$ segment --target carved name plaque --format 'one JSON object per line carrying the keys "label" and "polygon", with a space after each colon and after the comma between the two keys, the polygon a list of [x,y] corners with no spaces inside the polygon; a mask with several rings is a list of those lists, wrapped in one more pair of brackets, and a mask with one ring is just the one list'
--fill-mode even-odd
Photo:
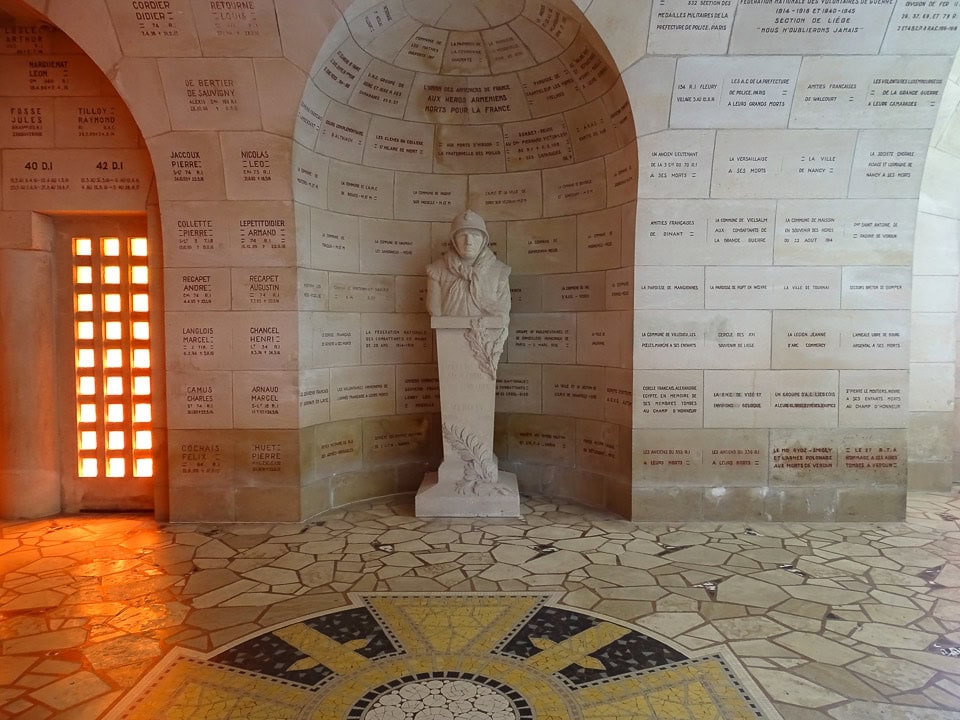
{"label": "carved name plaque", "polygon": [[527,119],[529,114],[520,83],[516,75],[454,77],[444,76],[418,75],[414,82],[411,98],[407,104],[405,118],[414,121],[450,124],[480,124],[508,122]]}
{"label": "carved name plaque", "polygon": [[486,126],[480,125],[467,128],[449,125],[436,125],[435,172],[442,173],[456,172],[465,173],[504,172],[505,168],[503,135],[499,126],[492,125]]}
{"label": "carved name plaque", "polygon": [[829,5],[810,2],[802,2],[785,7],[772,0],[740,0],[731,40],[730,52],[737,53],[841,54],[876,53],[891,15],[894,0],[881,0],[865,5],[857,0],[845,0]]}
{"label": "carved name plaque", "polygon": [[706,427],[769,427],[773,428],[838,427],[838,372],[831,370],[752,371],[731,370],[727,371],[708,371],[704,372],[704,423]]}
{"label": "carved name plaque", "polygon": [[469,205],[488,220],[503,220],[526,219],[540,217],[542,210],[542,190],[540,172],[523,172],[502,174],[474,175],[469,178]]}
{"label": "carved name plaque", "polygon": [[327,422],[329,418],[329,404],[330,400],[329,387],[329,370],[324,368],[316,370],[301,370],[299,374],[299,391],[298,398],[300,426],[303,427]]}
{"label": "carved name plaque", "polygon": [[229,451],[233,449],[219,441],[215,441],[211,439],[193,439],[180,441],[177,445],[177,461],[173,463],[175,472],[184,480],[199,479],[209,480],[220,477],[229,466]]}
{"label": "carved name plaque", "polygon": [[311,209],[311,263],[313,267],[337,271],[355,272],[359,270],[359,222],[357,218],[316,209]]}
{"label": "carved name plaque", "polygon": [[166,292],[165,297],[168,310],[226,310],[230,308],[230,271],[226,268],[167,268],[164,274]]}
{"label": "carved name plaque", "polygon": [[657,133],[639,138],[638,151],[640,161],[638,181],[640,196],[662,198],[704,197],[709,196],[710,168],[713,152],[713,131],[676,130]]}
{"label": "carved name plaque", "polygon": [[364,164],[400,170],[428,173],[432,170],[432,157],[434,128],[428,125],[378,117],[372,117],[370,123],[369,138],[364,151],[363,160]]}
{"label": "carved name plaque", "polygon": [[820,311],[814,320],[808,312],[783,310],[773,314],[773,367],[800,368],[906,368],[909,361],[908,343],[909,311],[883,310]]}
{"label": "carved name plaque", "polygon": [[362,329],[363,341],[361,353],[362,363],[370,365],[393,363],[426,363],[431,359],[432,339],[429,322],[429,317],[426,313],[414,314],[383,314],[367,313],[362,316]]}
{"label": "carved name plaque", "polygon": [[23,55],[35,55],[48,53],[52,50],[56,35],[53,27],[46,24],[16,24],[12,22],[0,28],[0,54]]}
{"label": "carved name plaque", "polygon": [[46,98],[0,98],[0,142],[4,148],[23,148],[52,146],[54,142],[54,100]]}
{"label": "carved name plaque", "polygon": [[607,206],[607,196],[605,178],[605,165],[603,159],[599,158],[584,163],[543,171],[543,211],[545,216],[561,216],[598,210]]}
{"label": "carved name plaque", "polygon": [[656,428],[688,428],[703,427],[703,380],[701,371],[646,371],[637,371],[635,387],[637,394],[635,402],[637,409],[637,427]]}
{"label": "carved name plaque", "polygon": [[358,82],[360,76],[372,58],[358,46],[354,40],[350,38],[340,45],[337,49],[321,66],[313,78],[318,87],[328,95],[343,103],[347,103]]}
{"label": "carved name plaque", "polygon": [[166,56],[177,57],[198,55],[200,51],[196,30],[192,23],[193,15],[190,0],[106,0],[122,49],[127,56]]}
{"label": "carved name plaque", "polygon": [[768,367],[770,346],[769,311],[755,310],[704,311],[684,310],[647,310],[636,319],[634,333],[634,353],[639,367],[670,369]]}
{"label": "carved name plaque", "polygon": [[413,70],[435,73],[440,71],[440,66],[448,36],[448,34],[441,29],[422,24],[414,33],[401,50],[394,61],[397,65]]}
{"label": "carved name plaque", "polygon": [[330,309],[357,312],[392,312],[395,305],[395,288],[393,276],[360,274],[330,273]]}
{"label": "carved name plaque", "polygon": [[532,313],[530,314],[516,314],[511,317],[510,335],[507,344],[508,356],[511,362],[550,363],[574,363],[576,359],[576,314],[547,313],[543,314]]}
{"label": "carved name plaque", "polygon": [[375,59],[367,66],[354,90],[350,100],[351,106],[377,114],[395,118],[402,117],[415,73],[400,69]]}
{"label": "carved name plaque", "polygon": [[367,133],[371,118],[368,114],[335,102],[330,102],[323,116],[315,149],[324,155],[349,162],[360,163],[362,159]]}
{"label": "carved name plaque", "polygon": [[578,315],[577,360],[580,365],[619,366],[622,361],[622,354],[627,349],[622,346],[626,343],[626,314],[618,312],[585,312]]}
{"label": "carved name plaque", "polygon": [[528,121],[504,125],[504,144],[506,152],[507,170],[516,171],[570,164],[574,161],[573,149],[565,121],[562,115],[555,115]]}
{"label": "carved name plaque", "polygon": [[171,124],[176,130],[255,130],[260,128],[260,110],[253,67],[247,60],[229,58],[162,59],[159,63],[160,74],[167,92]]}
{"label": "carved name plaque", "polygon": [[312,313],[313,347],[313,361],[316,367],[326,367],[360,365],[360,318],[358,314],[329,312],[325,313]]}
{"label": "carved name plaque", "polygon": [[908,383],[908,373],[904,370],[869,370],[865,371],[842,371],[840,375],[840,427],[877,428],[906,428],[908,421],[908,407],[907,403]]}
{"label": "carved name plaque", "polygon": [[648,43],[648,50],[657,54],[726,53],[736,0],[664,0],[654,8]]}
{"label": "carved name plaque", "polygon": [[910,198],[917,197],[922,179],[929,140],[928,130],[861,130],[852,170],[849,196],[857,198],[875,197],[880,198]]}
{"label": "carved name plaque", "polygon": [[519,75],[524,93],[533,115],[538,117],[578,107],[584,103],[583,97],[573,76],[564,64],[555,59],[520,72]]}
{"label": "carved name plaque", "polygon": [[567,219],[558,219],[511,223],[508,226],[507,251],[507,261],[516,273],[545,273],[572,272],[576,270],[576,225]]}
{"label": "carved name plaque", "polygon": [[194,0],[194,16],[204,52],[210,55],[273,56],[282,53],[275,12],[271,0]]}
{"label": "carved name plaque", "polygon": [[395,376],[394,365],[380,366],[331,368],[331,420],[392,414],[396,412],[395,390]]}
{"label": "carved name plaque", "polygon": [[94,96],[99,95],[103,75],[90,59],[84,55],[52,55],[40,57],[21,55],[0,55],[0,77],[4,78],[4,96],[48,96],[52,97],[73,96]]}
{"label": "carved name plaque", "polygon": [[794,268],[788,267],[763,266],[759,267],[727,267],[707,268],[705,282],[705,301],[708,307],[721,308],[783,308],[787,309],[806,308],[839,308],[841,291],[840,268],[827,267]]}
{"label": "carved name plaque", "polygon": [[397,387],[397,413],[415,413],[440,412],[440,400],[439,379],[437,365],[400,365],[396,367]]}
{"label": "carved name plaque", "polygon": [[275,428],[287,426],[298,419],[299,405],[295,373],[268,373],[238,372],[234,375],[234,420],[237,427],[268,428]]}
{"label": "carved name plaque", "polygon": [[560,415],[596,419],[604,419],[604,392],[603,373],[601,368],[582,366],[544,365],[542,369],[543,377],[543,413],[553,415]]}
{"label": "carved name plaque", "polygon": [[957,43],[957,32],[960,27],[960,0],[935,0],[898,0],[892,16],[892,21],[886,32],[882,53],[938,54],[951,55],[955,54]]}

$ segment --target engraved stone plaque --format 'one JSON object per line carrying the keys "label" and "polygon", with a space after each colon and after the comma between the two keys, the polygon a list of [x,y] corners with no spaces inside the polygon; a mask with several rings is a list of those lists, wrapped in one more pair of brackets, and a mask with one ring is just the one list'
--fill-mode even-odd
{"label": "engraved stone plaque", "polygon": [[430,230],[428,225],[423,223],[385,220],[360,219],[360,270],[365,273],[422,274],[424,267],[430,262]]}
{"label": "engraved stone plaque", "polygon": [[296,272],[295,268],[280,268],[248,269],[234,268],[232,272],[232,309],[253,310],[293,310],[297,309]]}
{"label": "engraved stone plaque", "polygon": [[391,275],[355,274],[341,273],[330,273],[330,309],[336,311],[367,312],[392,312],[395,307],[395,278]]}
{"label": "engraved stone plaque", "polygon": [[232,426],[232,373],[228,371],[194,371],[182,373],[169,372],[167,376],[167,405],[169,417],[169,427],[177,429],[204,428],[223,428]]}
{"label": "engraved stone plaque", "polygon": [[125,55],[150,57],[155,56],[182,57],[200,55],[200,47],[189,0],[107,0],[107,5],[121,46]]}
{"label": "engraved stone plaque", "polygon": [[732,0],[691,0],[665,0],[654,8],[649,33],[648,52],[658,54],[724,54],[727,50],[736,2]]}
{"label": "engraved stone plaque", "polygon": [[369,138],[364,151],[363,158],[364,164],[385,168],[417,172],[428,173],[432,170],[435,127],[422,123],[414,123],[374,116],[370,120]]}
{"label": "engraved stone plaque", "polygon": [[819,311],[814,319],[809,312],[784,310],[775,312],[773,320],[773,366],[785,368],[836,368],[845,369],[874,368],[899,369],[908,367],[909,311],[881,310]]}
{"label": "engraved stone plaque", "polygon": [[[63,147],[103,148],[108,147],[137,147],[141,134],[122,99],[109,97],[80,99],[64,97],[56,100],[57,123],[56,128],[56,145]],[[15,141],[19,138],[31,136],[44,127],[43,118],[44,99],[37,99],[30,102],[37,111],[33,113],[27,113],[22,103],[13,105],[4,116],[9,117],[11,124],[11,139]],[[0,114],[4,108],[4,102],[0,100]]]}
{"label": "engraved stone plaque", "polygon": [[710,166],[712,161],[714,133],[709,131],[678,130],[657,133],[640,138],[638,142],[639,166],[638,188],[640,198],[668,198],[707,197],[710,193]]}
{"label": "engraved stone plaque", "polygon": [[329,368],[303,370],[299,371],[299,426],[304,427],[329,422]]}
{"label": "engraved stone plaque", "polygon": [[627,427],[632,426],[633,398],[633,374],[631,370],[607,367],[604,372],[605,392],[605,420]]}
{"label": "engraved stone plaque", "polygon": [[908,372],[904,370],[847,370],[840,373],[840,426],[860,428],[906,428],[908,423]]}
{"label": "engraved stone plaque", "polygon": [[537,218],[541,216],[542,208],[542,195],[541,176],[539,172],[525,172],[519,173],[472,175],[469,179],[469,206],[473,208],[487,220],[509,220]]}
{"label": "engraved stone plaque", "polygon": [[862,130],[859,136],[852,169],[849,196],[853,198],[915,198],[919,193],[927,151],[930,141],[927,129],[911,130],[888,130]]}
{"label": "engraved stone plaque", "polygon": [[577,269],[583,271],[615,268],[620,265],[622,229],[620,208],[610,208],[599,212],[577,215]]}
{"label": "engraved stone plaque", "polygon": [[295,369],[297,361],[297,329],[298,325],[296,313],[291,311],[259,312],[231,312],[231,318],[233,325],[233,350],[236,369],[269,370]]}
{"label": "engraved stone plaque", "polygon": [[313,366],[317,368],[360,365],[361,345],[360,314],[356,313],[344,313],[330,312],[328,313],[311,313],[313,332],[313,349],[312,358]]}
{"label": "engraved stone plaque", "polygon": [[329,210],[365,217],[376,217],[389,218],[392,214],[394,191],[394,174],[389,171],[334,161],[330,161],[327,190]]}
{"label": "engraved stone plaque", "polygon": [[148,141],[154,160],[154,171],[165,200],[221,200],[225,198],[225,190],[220,143],[216,133],[177,133],[152,138]]}
{"label": "engraved stone plaque", "polygon": [[725,267],[707,268],[705,281],[706,287],[705,300],[708,307],[721,308],[787,308],[807,308],[811,309],[840,308],[840,267],[815,267],[801,268],[761,266],[757,267]]}
{"label": "engraved stone plaque", "polygon": [[496,391],[496,411],[504,413],[541,413],[541,364],[501,363],[497,370]]}
{"label": "engraved stone plaque", "polygon": [[281,372],[238,372],[233,373],[234,411],[234,425],[239,428],[283,428],[295,427],[299,420],[298,375],[295,371]]}
{"label": "engraved stone plaque", "polygon": [[605,168],[603,159],[598,158],[587,162],[543,171],[543,211],[545,216],[569,215],[599,210],[607,206]]}
{"label": "engraved stone plaque", "polygon": [[275,11],[272,0],[193,0],[193,13],[204,56],[276,56],[281,54],[281,44]]}
{"label": "engraved stone plaque", "polygon": [[570,313],[514,313],[511,317],[510,334],[507,343],[507,351],[510,362],[531,363],[551,363],[572,364],[576,362],[576,335],[577,315]]}
{"label": "engraved stone plaque", "polygon": [[842,309],[864,309],[868,310],[889,309],[909,309],[911,297],[911,272],[909,267],[848,267],[843,269],[842,300],[841,305]]}
{"label": "engraved stone plaque", "polygon": [[635,278],[635,306],[639,309],[691,309],[704,307],[704,267],[669,266],[649,267],[637,267]]}
{"label": "engraved stone plaque", "polygon": [[604,419],[604,386],[602,369],[597,367],[560,365],[543,365],[542,370],[543,394],[543,412],[550,415],[569,416],[584,418]]}
{"label": "engraved stone plaque", "polygon": [[291,194],[289,177],[290,159],[289,142],[272,134],[244,132],[240,133],[221,133],[221,144],[223,153],[225,184],[228,198],[243,200],[288,200]]}
{"label": "engraved stone plaque", "polygon": [[165,294],[165,308],[167,312],[181,310],[229,310],[231,305],[230,269],[198,267],[194,268],[181,268],[167,267],[164,272]]}
{"label": "engraved stone plaque", "polygon": [[634,370],[635,426],[647,428],[698,428],[703,426],[703,372],[699,370]]}
{"label": "engraved stone plaque", "polygon": [[465,206],[467,195],[467,177],[460,175],[397,173],[395,208],[395,215],[399,220],[448,221],[455,213],[457,208]]}
{"label": "engraved stone plaque", "polygon": [[542,290],[543,306],[555,311],[567,312],[574,311],[591,311],[600,310],[604,308],[605,275],[602,271],[593,273],[553,274],[544,276]]}
{"label": "engraved stone plaque", "polygon": [[518,274],[531,273],[554,273],[571,272],[576,270],[576,224],[564,218],[508,223],[507,232],[507,262]]}
{"label": "engraved stone plaque", "polygon": [[704,423],[706,427],[784,428],[838,427],[838,372],[833,370],[765,370],[753,371],[737,370],[719,371],[707,370],[704,374]]}
{"label": "engraved stone plaque", "polygon": [[573,148],[565,120],[563,115],[558,114],[522,122],[504,125],[504,144],[506,155],[507,169],[511,172],[568,165],[574,162]]}
{"label": "engraved stone plaque", "polygon": [[395,372],[393,364],[382,366],[367,366],[331,368],[331,420],[395,414],[396,409]]}
{"label": "engraved stone plaque", "polygon": [[359,271],[359,219],[349,215],[339,214],[313,208],[310,212],[311,246],[311,263],[314,268],[351,272]]}
{"label": "engraved stone plaque", "polygon": [[893,11],[891,23],[888,27],[881,50],[885,54],[929,54],[954,55],[957,47],[957,15],[960,5],[956,0],[948,0],[946,5],[940,4],[942,0],[936,0],[934,5],[929,4],[930,0],[926,0],[926,4],[914,4],[918,0],[898,0]]}
{"label": "engraved stone plaque", "polygon": [[432,339],[429,324],[429,317],[426,313],[410,314],[388,313],[382,314],[366,313],[361,316],[362,345],[361,350],[361,362],[366,365],[376,365],[392,363],[428,363],[432,356]]}
{"label": "engraved stone plaque", "polygon": [[[329,102],[320,124],[315,150],[325,155],[336,159],[359,164],[362,160],[371,118],[369,114],[336,102]],[[375,165],[379,163],[368,163]]]}
{"label": "engraved stone plaque", "polygon": [[581,365],[610,366],[618,366],[624,349],[624,344],[629,344],[629,338],[623,336],[623,312],[586,312],[578,314],[577,355],[577,363]]}
{"label": "engraved stone plaque", "polygon": [[577,424],[577,437],[576,460],[577,466],[595,472],[612,474],[622,470],[626,454],[621,439],[626,437],[621,428],[612,424],[587,420],[579,420]]}
{"label": "engraved stone plaque", "polygon": [[20,98],[0,97],[0,144],[5,148],[22,148],[53,147],[55,140],[54,110],[55,102],[52,98],[21,97]]}
{"label": "engraved stone plaque", "polygon": [[159,60],[159,68],[166,95],[171,124],[175,130],[256,130],[260,128],[260,108],[253,67],[249,60],[234,58],[175,58]]}
{"label": "engraved stone plaque", "polygon": [[435,125],[436,143],[434,151],[434,171],[438,173],[496,173],[505,171],[505,163],[503,134],[500,127],[495,125],[479,125],[467,127],[448,125]]}
{"label": "engraved stone plaque", "polygon": [[166,336],[168,350],[167,357],[168,368],[175,371],[231,369],[232,347],[230,316],[222,312],[169,312],[165,313]]}
{"label": "engraved stone plaque", "polygon": [[584,99],[573,76],[567,67],[558,58],[534,66],[518,73],[527,102],[534,117],[541,117],[584,105]]}
{"label": "engraved stone plaque", "polygon": [[690,310],[646,310],[634,314],[634,353],[638,368],[661,369],[675,369],[768,367],[770,360],[770,312],[760,310],[698,311]]}
{"label": "engraved stone plaque", "polygon": [[439,377],[437,366],[433,364],[417,364],[415,365],[398,365],[396,369],[397,389],[397,412],[402,414],[413,413],[428,413],[440,411],[440,400]]}

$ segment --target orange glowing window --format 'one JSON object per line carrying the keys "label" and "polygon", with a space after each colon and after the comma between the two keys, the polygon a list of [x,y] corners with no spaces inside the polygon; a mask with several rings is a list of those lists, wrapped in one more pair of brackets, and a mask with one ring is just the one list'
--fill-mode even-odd
{"label": "orange glowing window", "polygon": [[111,237],[96,238],[74,237],[74,285],[77,419],[77,464],[79,476],[85,478],[109,478],[152,477],[154,472],[152,414],[151,348],[150,343],[148,240],[143,237]]}

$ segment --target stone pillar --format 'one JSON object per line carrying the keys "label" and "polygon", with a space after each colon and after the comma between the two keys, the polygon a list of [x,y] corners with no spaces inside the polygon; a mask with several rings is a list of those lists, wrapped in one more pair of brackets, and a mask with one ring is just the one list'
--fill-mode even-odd
{"label": "stone pillar", "polygon": [[416,516],[421,517],[469,517],[520,516],[516,475],[498,469],[496,456],[493,452],[493,432],[497,362],[506,332],[505,321],[499,317],[453,317],[435,316],[430,319],[436,332],[439,374],[444,458],[438,472],[426,474],[416,498]]}
{"label": "stone pillar", "polygon": [[0,518],[31,518],[55,514],[61,510],[61,493],[58,432],[53,257],[48,246],[36,247],[28,213],[10,214],[24,217],[4,218],[7,236],[0,240]]}

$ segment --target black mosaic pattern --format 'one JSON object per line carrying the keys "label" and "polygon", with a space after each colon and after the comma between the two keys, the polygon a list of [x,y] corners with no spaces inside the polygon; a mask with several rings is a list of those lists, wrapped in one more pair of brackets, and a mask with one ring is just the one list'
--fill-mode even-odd
{"label": "black mosaic pattern", "polygon": [[365,693],[346,714],[345,720],[359,720],[367,709],[382,695],[411,682],[434,680],[466,680],[481,684],[496,690],[508,698],[512,705],[517,720],[534,720],[534,714],[529,704],[520,693],[504,683],[474,673],[451,671],[435,671],[428,673],[421,673],[400,677],[383,684]]}
{"label": "black mosaic pattern", "polygon": [[[571,665],[564,668],[559,672],[571,685],[576,686],[607,680],[630,673],[647,670],[687,659],[685,655],[654,639],[635,631],[632,631],[617,640],[599,649],[590,655],[604,665],[603,671]],[[603,620],[565,609],[547,606],[540,609],[523,628],[502,647],[501,653],[527,659],[540,651],[531,642],[531,638],[545,638],[557,643],[599,624]]]}
{"label": "black mosaic pattern", "polygon": [[[318,684],[333,674],[331,670],[321,665],[309,669],[290,671],[289,667],[307,656],[272,633],[266,633],[227,650],[211,659],[216,662],[233,667],[309,686]],[[362,607],[324,615],[307,620],[302,623],[341,644],[358,639],[367,639],[366,646],[352,650],[361,656],[371,659],[396,653],[396,649],[368,609]]]}

